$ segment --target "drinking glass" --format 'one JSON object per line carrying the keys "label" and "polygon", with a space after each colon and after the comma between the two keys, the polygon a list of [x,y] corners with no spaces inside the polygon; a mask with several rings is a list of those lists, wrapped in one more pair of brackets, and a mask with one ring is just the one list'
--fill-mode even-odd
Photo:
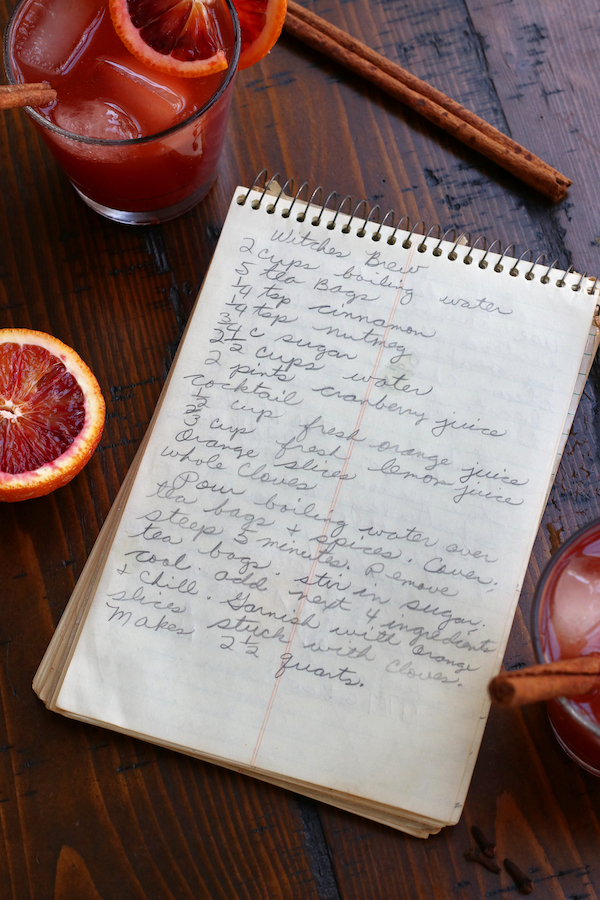
{"label": "drinking glass", "polygon": [[[574,647],[569,656],[581,655],[577,648],[581,646],[583,653],[598,652],[600,645],[600,519],[597,519],[570,537],[553,557],[545,568],[535,592],[532,611],[532,638],[535,655],[539,663],[550,662],[568,656],[564,651],[567,640]],[[589,772],[600,776],[600,691],[576,698],[561,697],[546,703],[550,723],[559,743],[571,758]],[[567,623],[569,638],[563,638],[560,631],[566,626],[560,623]]]}
{"label": "drinking glass", "polygon": [[[122,223],[141,225],[166,221],[189,211],[206,195],[216,179],[218,164],[224,141],[241,44],[240,27],[233,0],[225,0],[233,37],[228,53],[228,67],[217,79],[212,93],[195,112],[168,128],[141,137],[109,139],[88,136],[59,126],[31,107],[25,108],[45,142],[62,167],[81,198],[93,209],[105,217]],[[13,48],[21,8],[27,0],[21,0],[11,16],[4,37],[4,65],[8,82],[15,83],[23,79],[16,77],[13,61]],[[176,81],[188,82],[204,80],[185,78]],[[50,6],[55,0],[45,0]]]}

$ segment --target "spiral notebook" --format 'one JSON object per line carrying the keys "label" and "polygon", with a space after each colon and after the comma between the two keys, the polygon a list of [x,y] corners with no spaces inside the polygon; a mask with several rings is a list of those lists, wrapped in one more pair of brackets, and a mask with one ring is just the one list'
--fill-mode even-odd
{"label": "spiral notebook", "polygon": [[235,192],[213,259],[153,419],[35,677],[34,689],[51,710],[200,757],[424,838],[460,817],[488,712],[487,683],[499,670],[535,534],[596,345],[596,282],[525,259],[517,260],[434,230],[415,229],[345,200],[332,209],[304,185],[297,193],[270,185]]}

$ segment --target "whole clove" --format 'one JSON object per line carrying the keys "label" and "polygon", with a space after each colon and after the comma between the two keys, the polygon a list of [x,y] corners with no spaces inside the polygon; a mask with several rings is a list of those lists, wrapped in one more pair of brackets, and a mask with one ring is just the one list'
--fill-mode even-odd
{"label": "whole clove", "polygon": [[501,870],[499,866],[491,859],[487,856],[483,854],[481,850],[477,848],[470,848],[465,853],[465,860],[470,861],[477,862],[495,874],[499,874]]}
{"label": "whole clove", "polygon": [[496,848],[495,844],[489,841],[478,826],[472,826],[471,831],[473,837],[484,855],[489,858],[493,858],[496,852]]}
{"label": "whole clove", "polygon": [[530,894],[534,888],[532,880],[513,862],[509,858],[504,858],[504,866],[508,874],[514,881],[519,891],[524,894]]}

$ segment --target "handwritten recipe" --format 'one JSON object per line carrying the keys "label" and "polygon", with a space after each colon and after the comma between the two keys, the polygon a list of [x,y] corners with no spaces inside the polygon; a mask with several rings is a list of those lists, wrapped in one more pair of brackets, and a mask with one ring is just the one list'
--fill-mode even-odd
{"label": "handwritten recipe", "polygon": [[436,823],[457,821],[487,715],[486,685],[499,668],[572,398],[595,300],[578,292],[494,271],[495,256],[481,269],[482,251],[463,263],[469,248],[453,246],[417,236],[409,248],[386,242],[391,230],[343,233],[343,216],[329,229],[330,212],[314,225],[310,210],[303,221],[235,201],[181,348],[92,604],[58,696],[58,708],[248,771],[368,800],[377,807],[409,810]]}

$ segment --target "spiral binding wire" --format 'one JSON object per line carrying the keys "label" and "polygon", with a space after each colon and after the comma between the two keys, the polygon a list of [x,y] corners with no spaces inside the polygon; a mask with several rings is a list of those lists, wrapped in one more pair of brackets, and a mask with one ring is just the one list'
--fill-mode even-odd
{"label": "spiral binding wire", "polygon": [[[393,226],[395,214],[391,209],[382,218],[379,205],[370,208],[367,199],[361,199],[350,213],[352,199],[350,195],[345,195],[332,210],[327,205],[338,197],[337,192],[331,192],[323,202],[315,203],[317,197],[322,198],[323,190],[320,185],[310,194],[309,182],[303,182],[298,190],[293,194],[294,178],[287,179],[280,188],[278,172],[269,179],[267,170],[263,169],[256,177],[246,194],[237,198],[238,204],[244,205],[253,191],[260,191],[260,197],[251,202],[252,209],[259,209],[268,195],[274,197],[274,201],[265,207],[269,214],[275,213],[282,198],[291,199],[291,203],[281,211],[282,218],[290,218],[297,207],[296,221],[304,222],[310,206],[316,206],[318,213],[310,221],[313,226],[320,226],[326,211],[333,212],[333,218],[325,222],[327,230],[334,230],[343,207],[348,204],[349,219],[341,228],[342,233],[349,233],[355,222],[356,235],[362,238],[367,236],[367,227],[370,223],[378,226],[370,236],[373,241],[381,240],[383,227],[390,221],[389,228]],[[417,236],[422,238],[416,249],[423,254],[428,250],[427,240],[436,228],[438,241],[431,253],[436,257],[443,256],[442,246],[451,233],[452,248],[447,254],[447,258],[452,261],[459,259],[459,247],[467,250],[461,261],[468,265],[474,261],[473,253],[481,240],[483,255],[477,266],[483,269],[488,267],[488,257],[497,245],[499,257],[492,270],[500,274],[504,269],[503,260],[515,259],[509,255],[511,250],[516,255],[516,247],[512,243],[502,251],[501,243],[497,238],[487,247],[485,237],[479,237],[471,244],[471,233],[462,233],[456,236],[456,229],[450,228],[443,232],[439,224],[433,225],[426,231],[426,223],[421,219],[411,228],[409,216],[404,215],[398,222],[386,242],[391,245],[396,244],[396,236],[405,222],[407,233],[401,246],[408,250]],[[523,275],[527,281],[535,280],[534,269],[547,263],[544,253],[533,260],[533,250],[526,249],[508,271],[513,278]],[[566,276],[574,273],[573,266],[566,270],[556,268],[558,262],[556,258],[546,269],[539,281],[544,284],[550,283],[552,274],[559,276],[555,284],[559,287],[566,286]],[[571,289],[576,292],[583,290],[587,273],[583,272],[576,284],[571,285]],[[599,286],[597,277],[587,279],[592,283],[586,289],[588,294],[593,295]],[[528,254],[527,272],[519,268]],[[275,193],[272,188],[273,184],[280,189]],[[418,227],[422,225],[422,234],[417,233]],[[364,207],[363,215],[359,215],[360,207]],[[306,193],[306,199],[301,199],[302,193]],[[262,179],[262,188],[258,186]]]}

